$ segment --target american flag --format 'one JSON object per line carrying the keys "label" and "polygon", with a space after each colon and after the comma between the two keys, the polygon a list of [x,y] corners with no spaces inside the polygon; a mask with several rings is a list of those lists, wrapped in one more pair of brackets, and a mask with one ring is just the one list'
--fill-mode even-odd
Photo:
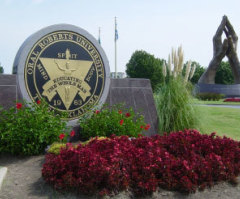
{"label": "american flag", "polygon": [[116,17],[115,20],[115,41],[119,40],[118,39],[118,35],[117,26]]}

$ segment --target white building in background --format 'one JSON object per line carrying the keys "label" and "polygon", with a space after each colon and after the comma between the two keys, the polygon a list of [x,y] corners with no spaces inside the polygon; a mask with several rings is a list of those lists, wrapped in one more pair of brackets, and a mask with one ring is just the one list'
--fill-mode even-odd
{"label": "white building in background", "polygon": [[[117,72],[117,78],[125,78],[126,76],[127,75],[123,72]],[[115,72],[111,72],[110,74],[110,78],[115,78]]]}

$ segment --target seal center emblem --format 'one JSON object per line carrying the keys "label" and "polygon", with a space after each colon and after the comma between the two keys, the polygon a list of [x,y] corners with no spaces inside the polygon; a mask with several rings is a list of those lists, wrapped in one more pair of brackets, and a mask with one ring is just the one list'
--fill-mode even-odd
{"label": "seal center emblem", "polygon": [[[57,93],[58,93],[66,109],[69,110],[70,105],[72,104],[73,100],[78,93],[84,103],[91,94],[90,92],[91,88],[85,80],[86,76],[88,73],[94,61],[74,60],[70,60],[71,55],[69,49],[66,49],[66,59],[41,58],[39,58],[49,76],[51,80],[50,80],[45,84],[43,86],[43,91],[42,95],[47,97],[50,102]],[[70,80],[68,81],[62,81],[64,80]]]}

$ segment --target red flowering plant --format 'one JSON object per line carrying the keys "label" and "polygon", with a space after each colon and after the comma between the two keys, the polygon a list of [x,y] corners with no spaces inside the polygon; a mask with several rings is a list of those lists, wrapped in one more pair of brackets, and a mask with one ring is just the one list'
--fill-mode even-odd
{"label": "red flowering plant", "polygon": [[[67,143],[71,142],[71,138],[73,138],[76,134],[77,133],[73,130],[72,129],[69,133],[68,128],[67,131],[60,133],[58,137],[59,138],[59,142],[62,143]],[[55,142],[54,144],[56,144]]]}
{"label": "red flowering plant", "polygon": [[72,144],[72,142],[76,141],[74,139],[75,134],[76,136],[76,132],[74,130],[68,131],[70,129],[68,128],[65,132],[61,132],[58,136],[58,140],[50,145],[45,149],[46,152],[51,153],[59,154],[59,153],[61,149],[62,148],[66,148],[68,146],[75,146],[76,144],[77,143]]}
{"label": "red flowering plant", "polygon": [[145,129],[140,126],[146,126],[143,116],[139,113],[135,113],[132,108],[125,108],[123,104],[117,104],[109,108],[109,105],[104,105],[100,112],[100,110],[91,111],[92,115],[86,115],[83,117],[81,117],[79,121],[81,129],[81,136],[86,140],[90,138],[90,137],[101,136],[109,137],[113,134],[117,135],[115,136],[127,135],[131,137],[137,137],[137,135],[142,133]]}
{"label": "red flowering plant", "polygon": [[240,98],[227,98],[222,102],[240,102]]}
{"label": "red flowering plant", "polygon": [[1,111],[0,114],[0,153],[6,153],[28,155],[35,155],[43,153],[46,147],[51,144],[55,141],[58,141],[59,132],[63,132],[66,128],[66,123],[60,119],[64,115],[61,113],[57,113],[49,110],[48,104],[43,100],[37,100],[36,103],[17,102],[15,107],[11,107],[10,109]]}
{"label": "red flowering plant", "polygon": [[141,137],[131,140],[126,136],[117,137],[113,136],[108,139],[100,140],[94,139],[87,145],[79,145],[76,147],[68,146],[62,149],[59,155],[51,154],[46,154],[46,160],[42,170],[42,175],[45,181],[60,190],[76,190],[88,194],[97,191],[100,195],[116,193],[126,189],[130,190],[137,195],[150,194],[155,191],[159,187],[171,190],[177,190],[183,192],[193,192],[199,188],[203,189],[210,186],[219,181],[235,181],[236,177],[240,174],[240,142],[224,137],[216,137],[214,133],[210,135],[201,135],[197,130],[186,130],[183,132],[174,132],[168,135],[161,136],[157,135],[152,137]]}

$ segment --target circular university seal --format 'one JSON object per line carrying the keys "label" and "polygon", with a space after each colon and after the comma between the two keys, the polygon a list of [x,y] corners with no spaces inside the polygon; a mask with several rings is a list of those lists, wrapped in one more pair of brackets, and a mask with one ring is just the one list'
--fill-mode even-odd
{"label": "circular university seal", "polygon": [[29,101],[36,101],[44,98],[49,105],[49,109],[56,111],[68,112],[67,117],[62,119],[69,120],[70,125],[74,125],[79,117],[86,113],[91,107],[104,103],[108,94],[109,86],[109,63],[103,50],[96,40],[88,33],[84,30],[75,26],[63,24],[65,25],[54,25],[43,29],[34,34],[27,39],[20,48],[15,59],[13,70],[17,72],[18,85],[23,98]]}

